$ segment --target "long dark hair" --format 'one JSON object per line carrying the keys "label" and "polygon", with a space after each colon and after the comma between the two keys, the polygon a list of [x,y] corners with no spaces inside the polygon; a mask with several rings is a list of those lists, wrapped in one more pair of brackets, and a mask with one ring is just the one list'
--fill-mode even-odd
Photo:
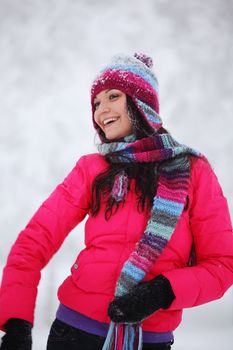
{"label": "long dark hair", "polygon": [[[135,190],[137,197],[137,207],[139,212],[145,211],[145,206],[147,203],[149,209],[153,203],[153,199],[155,195],[157,186],[158,166],[155,162],[147,163],[112,163],[107,155],[104,156],[109,165],[107,170],[97,175],[92,184],[92,202],[90,212],[92,216],[96,216],[100,209],[101,201],[102,200],[106,203],[105,212],[105,219],[108,220],[118,209],[120,204],[113,198],[110,195],[114,182],[115,176],[124,170],[128,177],[129,181],[129,186],[132,179],[135,179]],[[130,97],[127,94],[127,105],[130,119],[132,120],[133,128],[133,132],[138,140],[150,136],[155,132],[144,119]],[[97,130],[103,142],[112,142],[105,138],[104,132],[99,128]],[[162,128],[157,132],[162,133],[167,133],[166,129]]]}

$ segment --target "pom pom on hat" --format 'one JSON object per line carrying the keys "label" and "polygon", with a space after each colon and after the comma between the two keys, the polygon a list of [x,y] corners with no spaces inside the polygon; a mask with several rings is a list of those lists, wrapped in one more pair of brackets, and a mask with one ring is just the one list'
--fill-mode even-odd
{"label": "pom pom on hat", "polygon": [[121,54],[113,56],[111,62],[102,69],[97,77],[94,81],[91,88],[91,92],[92,114],[94,126],[98,132],[98,126],[94,120],[94,97],[100,92],[106,89],[116,89],[120,90],[131,97],[136,106],[147,123],[156,131],[162,126],[162,121],[159,115],[159,100],[158,83],[157,78],[152,69],[153,65],[153,59],[143,53],[135,53],[134,56],[125,55]]}
{"label": "pom pom on hat", "polygon": [[153,62],[152,58],[143,53],[135,53],[134,56],[135,57],[145,64],[146,64],[148,68],[152,68],[153,66]]}

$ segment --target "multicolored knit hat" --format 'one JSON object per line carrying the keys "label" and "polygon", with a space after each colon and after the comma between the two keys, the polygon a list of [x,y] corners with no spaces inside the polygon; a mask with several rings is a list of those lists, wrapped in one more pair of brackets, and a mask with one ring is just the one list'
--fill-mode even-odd
{"label": "multicolored knit hat", "polygon": [[98,131],[98,126],[94,120],[94,99],[97,94],[103,90],[108,89],[118,89],[130,96],[147,123],[156,131],[162,126],[162,121],[159,115],[158,81],[152,69],[153,63],[152,59],[144,54],[139,54],[135,53],[134,56],[122,55],[117,55],[113,57],[111,63],[104,67],[92,84],[91,93],[92,114],[94,126]]}

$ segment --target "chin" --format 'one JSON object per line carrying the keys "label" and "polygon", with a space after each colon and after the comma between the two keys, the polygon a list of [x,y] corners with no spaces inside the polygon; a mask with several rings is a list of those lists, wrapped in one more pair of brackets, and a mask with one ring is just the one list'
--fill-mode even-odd
{"label": "chin", "polygon": [[123,138],[123,136],[109,136],[105,135],[105,136],[109,141],[113,140],[117,140]]}
{"label": "chin", "polygon": [[118,140],[122,139],[128,135],[130,134],[126,133],[128,134],[121,133],[123,134],[116,134],[118,135],[114,134],[116,135],[112,134],[108,135],[105,134],[106,139],[110,140],[108,141]]}

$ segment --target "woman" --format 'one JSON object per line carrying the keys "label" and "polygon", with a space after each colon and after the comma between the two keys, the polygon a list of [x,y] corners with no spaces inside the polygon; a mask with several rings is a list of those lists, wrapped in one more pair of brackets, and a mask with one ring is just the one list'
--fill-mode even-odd
{"label": "woman", "polygon": [[67,234],[88,214],[85,230],[85,249],[81,252],[72,266],[71,273],[59,288],[58,293],[60,304],[48,338],[47,350],[100,349],[170,349],[173,342],[173,331],[181,321],[182,309],[202,304],[220,298],[233,283],[233,247],[232,228],[227,204],[215,174],[205,157],[198,152],[175,141],[163,126],[159,115],[158,84],[152,69],[152,60],[143,54],[136,54],[132,57],[120,55],[115,57],[99,74],[92,85],[91,98],[94,126],[100,138],[99,153],[81,157],[71,172],[42,205],[19,236],[11,250],[3,275],[0,297],[0,324],[5,333],[0,349],[31,349],[31,334],[35,301],[41,270],[60,247]]}

